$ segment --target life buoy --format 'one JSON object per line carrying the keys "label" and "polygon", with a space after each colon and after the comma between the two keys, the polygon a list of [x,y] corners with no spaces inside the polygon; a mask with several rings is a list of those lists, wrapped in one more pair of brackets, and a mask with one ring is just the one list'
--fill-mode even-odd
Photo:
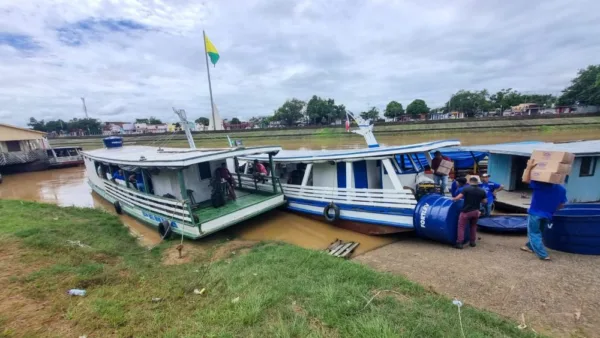
{"label": "life buoy", "polygon": [[[323,213],[326,220],[330,222],[332,222],[338,219],[339,219],[340,214],[340,210],[338,206],[335,203],[331,202],[331,203],[327,205],[324,209]],[[333,217],[329,212],[333,207],[334,213]]]}
{"label": "life buoy", "polygon": [[113,204],[115,209],[115,212],[120,215],[123,213],[122,208],[119,201],[115,201]]}
{"label": "life buoy", "polygon": [[162,239],[170,239],[170,238],[172,234],[172,230],[170,225],[167,221],[163,221],[159,223],[158,227],[158,231]]}

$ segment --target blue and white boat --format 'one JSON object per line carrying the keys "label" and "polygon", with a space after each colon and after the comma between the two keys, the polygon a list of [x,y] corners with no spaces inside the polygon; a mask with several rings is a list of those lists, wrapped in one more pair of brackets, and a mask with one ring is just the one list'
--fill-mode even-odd
{"label": "blue and white boat", "polygon": [[[427,165],[423,165],[422,158],[431,164],[431,151],[461,145],[458,140],[445,140],[398,146],[379,146],[372,132],[373,125],[359,118],[353,116],[361,128],[353,132],[363,136],[369,148],[356,149],[312,151],[294,150],[283,150],[273,157],[276,175],[280,179],[282,188],[287,199],[287,209],[329,221],[338,226],[359,232],[374,235],[409,231],[413,229],[413,214],[417,201],[416,194],[420,186],[433,186],[432,176],[426,173]],[[248,161],[243,170],[247,175],[251,170],[254,159],[265,163],[268,159],[264,156],[253,156],[241,158]],[[261,183],[258,187],[269,189],[269,183]]]}

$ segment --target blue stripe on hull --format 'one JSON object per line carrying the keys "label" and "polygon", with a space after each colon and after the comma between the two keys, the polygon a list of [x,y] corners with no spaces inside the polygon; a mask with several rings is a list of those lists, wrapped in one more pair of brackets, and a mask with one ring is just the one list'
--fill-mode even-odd
{"label": "blue stripe on hull", "polygon": [[[403,208],[391,208],[371,206],[357,205],[342,203],[334,203],[341,209],[339,210],[344,210],[362,212],[382,214],[404,216],[412,217],[415,209]],[[315,201],[288,197],[287,200],[291,202],[308,205],[312,206],[323,207],[327,206],[330,202],[322,201]]]}

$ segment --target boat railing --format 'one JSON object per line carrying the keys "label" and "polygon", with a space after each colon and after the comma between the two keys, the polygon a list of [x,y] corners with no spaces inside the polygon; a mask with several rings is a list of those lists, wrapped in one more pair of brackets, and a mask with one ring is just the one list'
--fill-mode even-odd
{"label": "boat railing", "polygon": [[185,204],[185,201],[178,200],[147,194],[134,189],[128,188],[113,182],[104,179],[105,190],[111,197],[131,204],[137,207],[148,210],[161,215],[168,219],[177,220],[192,223],[189,210]]}
{"label": "boat railing", "polygon": [[[416,206],[417,202],[412,191],[408,189],[397,190],[391,189],[366,189],[354,188],[320,187],[285,184],[280,184],[287,198],[295,198],[320,202],[324,201],[345,204],[393,208],[408,208],[412,209]],[[257,189],[265,191],[272,191],[272,185],[268,183],[256,182],[252,179],[242,178],[245,182],[256,184]]]}
{"label": "boat railing", "polygon": [[[261,191],[273,193],[274,191],[272,177],[270,176],[264,176],[264,180],[260,178],[256,179],[252,174],[241,174],[240,172],[239,177],[240,181],[238,184],[239,187],[244,188],[250,188]],[[282,190],[280,181],[278,178],[275,178],[275,186]]]}

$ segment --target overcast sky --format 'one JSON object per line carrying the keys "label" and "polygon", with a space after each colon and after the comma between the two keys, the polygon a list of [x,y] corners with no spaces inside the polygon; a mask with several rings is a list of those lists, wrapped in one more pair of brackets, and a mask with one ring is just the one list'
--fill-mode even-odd
{"label": "overcast sky", "polygon": [[186,109],[190,118],[210,115],[210,107],[202,35],[204,28],[220,53],[221,59],[211,71],[214,98],[223,118],[269,115],[288,98],[309,99],[313,94],[331,98],[357,113],[371,105],[383,109],[391,99],[406,105],[416,98],[424,99],[431,108],[441,106],[457,89],[486,89],[493,91],[510,87],[526,92],[559,93],[581,67],[600,62],[600,0],[473,0],[368,1],[304,0],[221,0],[217,1],[181,0],[148,1],[0,0],[0,122],[25,125],[31,116],[42,119],[83,117],[80,97],[85,96],[90,116],[105,121],[130,121],[137,117],[155,116],[167,121],[176,121],[171,107]]}

